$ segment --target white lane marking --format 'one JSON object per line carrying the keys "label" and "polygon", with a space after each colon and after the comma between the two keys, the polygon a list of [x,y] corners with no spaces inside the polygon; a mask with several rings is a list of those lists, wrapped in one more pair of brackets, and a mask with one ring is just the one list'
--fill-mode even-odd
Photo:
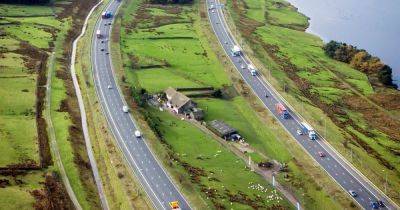
{"label": "white lane marking", "polygon": [[[128,148],[123,137],[118,129],[118,127],[114,120],[113,116],[111,114],[107,101],[102,88],[101,89],[101,85],[98,85],[103,101],[105,101],[105,107],[113,125],[114,125],[114,129],[115,129],[123,144],[130,158],[133,162],[136,168],[139,168],[134,158],[133,158],[131,153],[130,153]],[[147,180],[145,176],[143,175],[142,170],[139,170],[139,172],[145,182],[148,186],[148,187],[151,191],[163,209],[165,209],[165,208],[155,192],[153,190]],[[92,58],[94,57],[95,63],[94,61],[94,65],[95,69],[98,69],[97,64],[97,57],[95,54]],[[96,71],[95,76],[99,82],[101,81],[99,77],[99,73],[100,72]],[[95,47],[97,47],[97,42],[95,42]]]}

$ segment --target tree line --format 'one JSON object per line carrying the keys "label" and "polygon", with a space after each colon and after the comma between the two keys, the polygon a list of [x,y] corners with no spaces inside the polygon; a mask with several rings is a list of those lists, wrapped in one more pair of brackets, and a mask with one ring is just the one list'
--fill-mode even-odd
{"label": "tree line", "polygon": [[393,83],[392,74],[392,68],[384,63],[377,57],[371,55],[366,51],[362,49],[358,49],[357,47],[344,43],[333,41],[328,42],[330,43],[325,44],[323,48],[326,54],[330,57],[336,60],[347,63],[352,67],[367,74],[367,75],[376,74],[380,82],[386,86],[391,87],[397,88],[397,85]]}
{"label": "tree line", "polygon": [[194,1],[192,0],[149,0],[150,3],[155,4],[186,4],[191,3]]}
{"label": "tree line", "polygon": [[51,1],[49,0],[0,0],[0,3],[13,4],[20,4],[37,5],[42,5],[47,4]]}

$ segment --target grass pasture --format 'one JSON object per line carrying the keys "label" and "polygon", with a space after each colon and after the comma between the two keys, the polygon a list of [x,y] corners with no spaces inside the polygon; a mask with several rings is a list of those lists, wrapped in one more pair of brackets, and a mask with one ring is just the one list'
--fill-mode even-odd
{"label": "grass pasture", "polygon": [[[211,52],[203,37],[199,36],[200,30],[196,16],[190,16],[186,13],[190,10],[190,6],[183,6],[181,11],[182,15],[168,19],[168,24],[164,24],[157,27],[151,22],[138,23],[138,29],[131,33],[129,29],[122,30],[121,48],[124,55],[124,66],[134,67],[128,73],[128,78],[135,77],[141,87],[151,92],[157,92],[165,89],[170,86],[177,87],[191,87],[212,86],[218,88],[230,83],[227,78],[218,62],[215,55]],[[150,14],[163,14],[164,16],[167,11],[156,8],[145,9],[143,8],[138,12],[154,11]]]}
{"label": "grass pasture", "polygon": [[[53,41],[53,34],[49,31],[56,31],[60,22],[53,17],[52,7],[42,6],[38,7],[34,6],[12,5],[0,4],[0,16],[2,16],[0,27],[1,36],[0,41],[0,151],[1,155],[0,159],[0,168],[15,168],[24,167],[28,168],[9,176],[2,174],[0,177],[2,184],[0,191],[0,201],[2,209],[33,209],[34,205],[37,201],[31,193],[36,190],[43,190],[45,181],[44,176],[47,172],[51,172],[55,169],[50,165],[48,169],[35,170],[28,170],[32,167],[39,167],[41,162],[38,140],[39,140],[36,116],[37,92],[38,72],[43,70],[45,74],[46,68],[41,67],[40,62],[46,63],[46,57],[41,57],[49,52],[49,43]],[[45,25],[46,20],[52,24]]]}
{"label": "grass pasture", "polygon": [[[43,26],[33,20],[29,21],[30,17],[19,17],[17,11],[23,11],[28,10],[33,14],[36,10],[38,15],[42,15],[41,11],[47,10],[43,7],[35,8],[31,12],[29,6],[19,6],[1,5],[0,13],[5,16],[2,21],[7,24],[0,25],[0,31],[5,34],[0,39],[1,54],[0,63],[1,68],[0,75],[0,94],[1,98],[0,103],[0,152],[7,155],[0,157],[0,166],[4,167],[8,165],[20,164],[28,162],[38,164],[39,162],[39,154],[37,128],[35,115],[36,111],[36,89],[38,65],[40,60],[37,56],[40,51],[45,50],[49,48],[49,44],[53,39],[52,33],[47,33],[48,29],[56,30],[55,26],[58,21],[51,17],[45,17],[52,20],[53,26]],[[26,45],[21,44],[22,41],[26,41],[32,50],[28,50]],[[6,17],[10,15],[14,17]]]}
{"label": "grass pasture", "polygon": [[[202,194],[203,199],[207,202],[213,203],[213,206],[220,205],[226,208],[239,209],[246,209],[252,206],[258,206],[261,208],[283,206],[281,207],[292,208],[279,194],[260,176],[250,171],[243,162],[243,161],[236,156],[213,139],[189,123],[178,119],[165,112],[151,110],[150,112],[154,119],[161,119],[159,123],[159,128],[167,144],[171,146],[171,150],[176,156],[179,163],[186,163],[193,167],[193,171],[196,171],[203,175],[195,175],[196,173],[189,173],[179,166],[182,173],[187,177],[197,181],[192,181],[198,185],[196,187],[198,191],[207,192]],[[262,189],[252,189],[253,186],[262,186]],[[229,201],[236,196],[238,201],[234,202]],[[245,197],[248,201],[243,201]]]}
{"label": "grass pasture", "polygon": [[[66,17],[61,12],[68,9],[73,9],[68,7],[71,2],[67,1],[56,1],[54,6],[35,6],[0,4],[0,35],[0,88],[0,152],[3,154],[0,159],[0,167],[5,167],[11,165],[15,167],[24,166],[28,163],[38,167],[40,162],[36,117],[37,85],[40,72],[47,76],[47,68],[53,73],[51,106],[53,123],[62,159],[70,181],[81,205],[85,210],[96,206],[89,202],[96,203],[96,194],[86,195],[87,186],[80,181],[81,175],[75,165],[77,161],[72,151],[69,133],[71,122],[69,114],[60,110],[60,103],[67,95],[63,80],[57,77],[56,71],[65,68],[64,57],[65,41],[72,22],[71,16]],[[21,174],[10,176],[1,176],[0,201],[3,209],[33,209],[35,205],[42,205],[45,209],[51,203],[47,200],[52,196],[46,195],[48,187],[48,176],[56,178],[52,184],[53,201],[52,208],[58,208],[57,205],[61,205],[66,208],[70,204],[62,185],[61,178],[56,175],[49,175],[57,172],[58,168],[51,164],[45,167],[34,170],[24,169]],[[46,56],[51,54],[55,50],[54,62],[49,61]],[[44,193],[42,197],[35,197],[34,193]],[[90,181],[90,176],[81,178]],[[78,8],[74,8],[75,12],[81,12]],[[53,66],[46,66],[53,62]],[[44,90],[41,85],[40,90]]]}

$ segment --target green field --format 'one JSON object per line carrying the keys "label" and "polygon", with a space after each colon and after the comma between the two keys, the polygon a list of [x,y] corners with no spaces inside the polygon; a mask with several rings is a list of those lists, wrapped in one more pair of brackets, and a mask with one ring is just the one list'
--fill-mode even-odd
{"label": "green field", "polygon": [[[281,205],[289,208],[290,206],[262,177],[250,171],[243,162],[242,160],[237,157],[209,136],[205,134],[189,123],[178,119],[165,112],[161,112],[154,110],[150,110],[151,114],[154,119],[160,119],[159,124],[159,128],[167,144],[171,146],[171,150],[176,156],[180,163],[186,163],[198,170],[199,175],[194,175],[197,173],[191,173],[191,178],[200,181],[194,181],[197,185],[198,190],[209,190],[213,194],[201,194],[205,199],[214,202],[219,203],[227,208],[240,209],[249,208],[249,205],[258,205],[262,208],[275,205]],[[236,202],[228,201],[236,195],[240,201]],[[261,185],[263,189],[252,189],[251,186],[256,186]],[[186,174],[188,171],[181,169]],[[249,199],[246,204],[245,198]],[[258,200],[257,197],[264,198]]]}
{"label": "green field", "polygon": [[[270,71],[273,77],[270,81],[297,110],[321,133],[326,136],[329,142],[346,157],[352,159],[353,163],[371,180],[382,189],[386,174],[389,178],[388,193],[393,198],[400,200],[396,191],[400,186],[400,163],[395,151],[399,151],[400,147],[397,142],[399,138],[398,131],[399,122],[389,116],[395,113],[370,100],[377,94],[388,94],[391,90],[383,90],[375,91],[365,74],[352,68],[348,65],[331,59],[325,54],[322,48],[324,44],[320,38],[304,32],[308,25],[308,18],[297,12],[296,8],[282,0],[270,0],[260,5],[260,1],[256,0],[233,1],[240,2],[239,7],[235,9],[232,3],[228,2],[228,9],[247,43],[248,49],[254,51],[253,59],[257,61],[262,72],[268,76]],[[256,22],[254,29],[249,36],[248,28],[241,25],[243,18]],[[282,84],[286,84],[288,88],[286,92],[282,90]],[[263,16],[260,11],[265,11]],[[327,129],[325,134],[325,122]],[[354,155],[350,158],[350,154]]]}
{"label": "green field", "polygon": [[[0,4],[0,32],[3,36],[0,36],[0,122],[0,152],[3,154],[0,159],[0,167],[6,167],[11,165],[33,163],[39,167],[39,155],[37,126],[35,117],[36,107],[36,91],[38,72],[42,71],[46,76],[47,67],[52,73],[52,82],[51,115],[61,156],[70,182],[81,205],[85,210],[96,206],[96,195],[87,193],[87,186],[81,180],[90,180],[90,177],[83,177],[78,168],[71,144],[69,131],[71,124],[70,115],[66,112],[60,112],[60,103],[67,95],[63,80],[57,77],[56,71],[66,67],[62,60],[65,47],[65,39],[72,23],[71,16],[65,17],[61,13],[71,1],[57,1],[54,6],[33,6]],[[1,209],[33,209],[34,205],[42,201],[33,197],[33,190],[40,190],[44,193],[46,189],[44,175],[53,172],[57,172],[58,167],[51,166],[35,171],[26,170],[27,175],[22,174],[15,177],[9,176],[1,176],[1,179],[8,180],[10,184],[0,187],[0,201],[2,205]],[[54,62],[46,59],[45,54],[50,55],[54,49]],[[55,65],[45,66],[53,62]],[[84,154],[86,151],[78,151]]]}
{"label": "green field", "polygon": [[[126,81],[133,88],[142,88],[151,93],[161,92],[168,87],[198,87],[211,86],[215,88],[228,87],[232,85],[230,75],[224,70],[225,66],[218,60],[214,50],[210,46],[202,20],[197,15],[197,6],[184,6],[174,7],[175,11],[171,12],[172,7],[156,5],[141,5],[137,12],[126,13],[122,18],[121,39],[121,51],[123,52]],[[265,124],[256,113],[244,97],[233,93],[231,99],[203,98],[194,99],[206,112],[205,121],[210,121],[216,119],[222,120],[236,128],[257,152],[249,154],[254,161],[265,160],[263,156],[288,164],[290,179],[281,179],[282,183],[293,189],[300,185],[305,187],[297,189],[296,194],[306,206],[315,209],[330,206],[335,209],[339,207],[309,176],[299,164],[293,159],[293,155],[288,149],[288,139],[282,135],[282,131],[277,132],[278,126],[269,118],[271,124]],[[155,119],[161,119],[160,126],[167,144],[171,146],[171,152],[176,153],[186,162],[193,166],[202,168],[207,171],[213,171],[220,167],[223,171],[228,169],[231,164],[243,164],[216,143],[208,143],[203,146],[201,142],[213,140],[188,123],[180,121],[166,113],[156,111],[149,109]],[[227,166],[221,166],[214,162],[208,163],[198,160],[194,154],[208,156],[214,155],[217,150],[223,151],[233,157],[225,161]],[[229,176],[226,181],[222,182],[226,188],[237,189],[238,185],[231,182]],[[254,174],[246,172],[244,179],[260,179]],[[219,186],[212,182],[206,182],[202,179],[201,184],[212,187]],[[196,151],[189,145],[201,145],[200,151]],[[165,19],[163,23],[158,22],[160,15]],[[195,192],[198,193],[199,186],[195,185]],[[180,10],[180,14],[176,14],[176,10]],[[179,175],[184,171],[179,170]],[[244,173],[240,171],[236,173]]]}
{"label": "green field", "polygon": [[[48,31],[57,30],[61,23],[53,17],[51,7],[46,6],[40,7],[21,6],[0,4],[0,16],[2,16],[0,27],[0,31],[3,35],[0,38],[0,99],[0,152],[2,155],[0,158],[0,167],[16,167],[31,163],[38,166],[40,163],[37,128],[35,115],[36,111],[36,86],[40,61],[46,63],[46,60],[38,57],[39,53],[48,53],[49,43],[53,41],[53,35]],[[7,184],[0,189],[0,202],[2,205],[1,209],[32,209],[36,201],[32,195],[32,190],[43,190],[44,174],[48,171],[54,170],[50,165],[49,169],[34,171],[27,171],[17,175],[15,177],[3,175],[0,176],[1,181],[7,180]],[[48,16],[41,18],[35,16]]]}
{"label": "green field", "polygon": [[[0,74],[0,147],[0,151],[3,155],[0,159],[0,166],[4,167],[9,165],[25,163],[28,161],[38,164],[39,160],[36,120],[35,118],[36,106],[36,87],[38,66],[40,59],[35,56],[43,50],[49,49],[49,44],[53,39],[52,34],[47,31],[56,30],[60,23],[54,17],[49,17],[37,19],[41,17],[20,17],[20,12],[26,14],[23,16],[36,15],[44,15],[51,11],[50,7],[37,7],[31,8],[27,6],[17,6],[0,4],[0,16],[4,16],[1,21],[0,32],[4,34],[0,38],[0,46],[1,52],[0,65],[1,69]],[[22,41],[26,41],[28,45],[22,48]],[[47,23],[39,24],[39,22],[45,22],[44,19],[51,19]],[[32,49],[26,49],[27,46]]]}
{"label": "green field", "polygon": [[206,110],[205,120],[210,121],[216,119],[223,119],[228,124],[236,128],[249,144],[258,149],[264,154],[281,162],[289,162],[292,157],[290,156],[283,143],[277,140],[277,136],[266,125],[262,124],[257,115],[242,97],[237,97],[231,100],[211,99],[201,99],[195,100],[198,104],[200,108]]}

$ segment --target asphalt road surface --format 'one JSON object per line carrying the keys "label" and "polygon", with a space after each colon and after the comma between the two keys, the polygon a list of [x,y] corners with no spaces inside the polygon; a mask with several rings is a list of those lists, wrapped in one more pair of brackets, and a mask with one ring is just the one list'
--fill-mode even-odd
{"label": "asphalt road surface", "polygon": [[[242,54],[239,56],[233,56],[231,50],[234,45],[238,45],[233,38],[224,18],[222,10],[223,6],[216,0],[207,0],[207,7],[209,19],[215,34],[225,52],[245,81],[264,104],[282,125],[297,141],[340,186],[347,192],[352,189],[359,195],[353,199],[364,209],[372,209],[371,204],[372,201],[382,200],[386,205],[388,209],[393,209],[397,208],[390,203],[383,195],[348,164],[335,153],[329,145],[319,136],[319,140],[309,140],[308,135],[298,135],[297,131],[300,127],[301,118],[292,111],[288,110],[291,116],[289,119],[282,119],[275,110],[275,103],[283,103],[277,93],[266,81],[261,75],[252,76],[250,72],[246,67],[251,63],[249,59]],[[320,157],[319,152],[325,153],[325,157]]]}
{"label": "asphalt road surface", "polygon": [[[94,78],[96,89],[102,108],[111,130],[114,135],[117,142],[130,166],[137,176],[141,184],[154,205],[155,209],[170,209],[169,202],[174,201],[178,201],[182,210],[190,209],[189,204],[178,190],[167,174],[163,169],[150,150],[146,143],[145,138],[135,138],[134,133],[138,128],[135,122],[129,113],[123,112],[122,108],[126,103],[115,81],[109,53],[109,45],[108,41],[112,25],[113,18],[103,19],[100,17],[95,27],[94,31],[100,30],[102,37],[98,39],[95,32],[92,41],[92,50],[91,54]],[[107,10],[115,14],[119,6],[120,2],[114,1],[108,5]]]}

